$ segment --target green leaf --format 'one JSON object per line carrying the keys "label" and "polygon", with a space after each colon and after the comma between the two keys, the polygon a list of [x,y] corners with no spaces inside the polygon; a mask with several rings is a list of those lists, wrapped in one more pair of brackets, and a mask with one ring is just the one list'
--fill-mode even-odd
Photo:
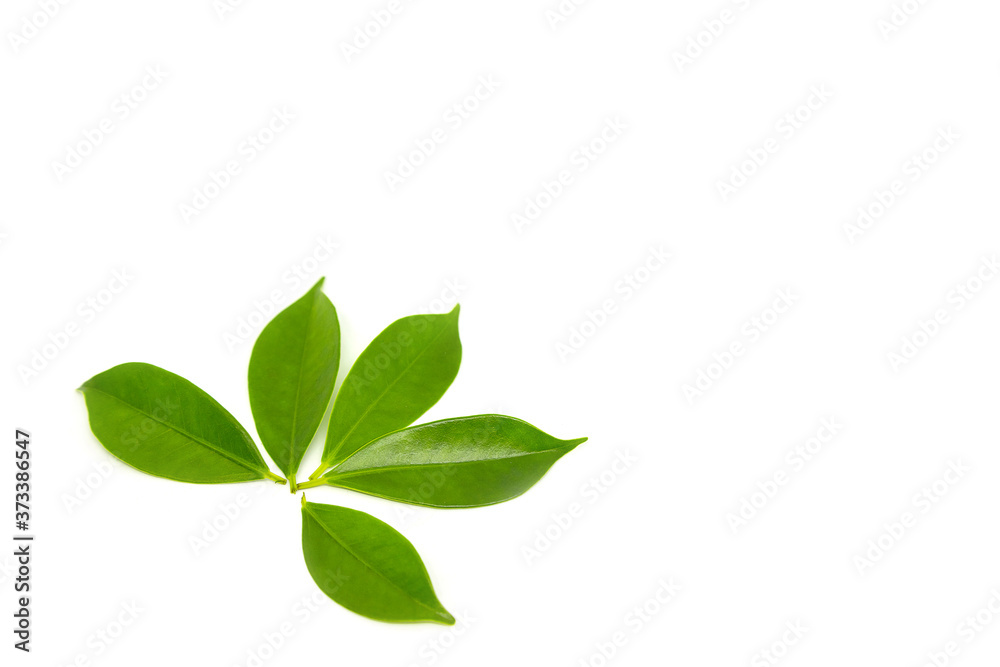
{"label": "green leaf", "polygon": [[451,625],[456,620],[438,601],[425,566],[412,544],[389,525],[363,512],[336,506],[306,502],[303,496],[302,507],[302,544],[305,561],[311,576],[324,593],[347,609],[376,620],[394,622],[433,622]]}
{"label": "green leaf", "polygon": [[332,395],[339,365],[340,349],[340,330],[335,308],[321,290],[322,278],[308,293],[276,316],[262,331],[254,346],[249,365],[248,380],[250,404],[257,430],[264,447],[279,468],[289,479],[293,479],[303,456],[318,428]]}
{"label": "green leaf", "polygon": [[402,318],[388,326],[360,355],[348,374],[334,402],[321,467],[309,479],[314,479],[327,469],[342,461],[373,439],[411,424],[438,401],[456,377],[461,359],[461,344],[458,331],[459,306],[442,315],[419,315]]}
{"label": "green leaf", "polygon": [[518,419],[500,415],[483,415],[439,421],[397,431],[369,443],[323,478],[327,484],[401,502],[432,507],[478,507],[507,501],[524,493],[540,479],[556,461],[587,439],[559,440]]}
{"label": "green leaf", "polygon": [[84,393],[92,432],[106,449],[125,463],[151,475],[190,483],[226,483],[268,479],[285,482],[269,471],[251,437],[229,412],[205,392],[185,379],[158,367],[143,363],[125,363],[90,378],[79,389]]}

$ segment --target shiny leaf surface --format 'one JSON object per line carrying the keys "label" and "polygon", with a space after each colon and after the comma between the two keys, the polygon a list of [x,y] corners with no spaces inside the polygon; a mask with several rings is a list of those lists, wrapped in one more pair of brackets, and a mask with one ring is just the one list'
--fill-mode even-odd
{"label": "shiny leaf surface", "polygon": [[461,346],[458,329],[459,309],[457,305],[450,313],[441,315],[421,315],[406,317],[394,322],[375,338],[359,357],[350,370],[334,402],[321,467],[312,478],[347,458],[365,444],[378,437],[411,424],[438,401],[456,377],[461,359]]}
{"label": "shiny leaf surface", "polygon": [[587,439],[559,440],[521,420],[501,415],[481,415],[435,422],[397,431],[379,438],[362,448],[323,478],[330,485],[411,504],[452,508],[485,506],[509,500],[522,494],[537,482],[557,460]]}

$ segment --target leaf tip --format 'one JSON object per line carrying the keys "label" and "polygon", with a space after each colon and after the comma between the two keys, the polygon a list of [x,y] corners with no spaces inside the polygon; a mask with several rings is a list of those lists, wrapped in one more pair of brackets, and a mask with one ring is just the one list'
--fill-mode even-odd
{"label": "leaf tip", "polygon": [[312,290],[317,290],[321,289],[323,285],[325,280],[325,276],[321,276],[311,289]]}
{"label": "leaf tip", "polygon": [[451,626],[455,624],[456,620],[453,615],[441,606],[436,612],[438,616],[432,621],[438,623],[445,625]]}

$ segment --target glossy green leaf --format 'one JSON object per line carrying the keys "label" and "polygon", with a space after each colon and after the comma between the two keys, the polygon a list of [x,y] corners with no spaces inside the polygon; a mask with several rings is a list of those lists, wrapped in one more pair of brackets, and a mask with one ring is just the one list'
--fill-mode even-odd
{"label": "glossy green leaf", "polygon": [[229,412],[210,396],[188,380],[153,365],[142,363],[125,363],[90,378],[79,388],[84,394],[93,433],[106,449],[125,463],[151,475],[192,483],[225,483],[269,479],[285,482],[269,471],[251,437]]}
{"label": "glossy green leaf", "polygon": [[261,443],[279,468],[289,479],[293,478],[330,402],[339,365],[340,349],[340,330],[335,307],[320,289],[324,280],[320,280],[307,294],[277,315],[263,330],[255,343],[249,365],[248,380],[250,405]]}
{"label": "glossy green leaf", "polygon": [[456,377],[461,359],[461,344],[458,331],[459,306],[442,315],[419,315],[402,318],[391,324],[364,350],[350,370],[334,402],[321,467],[309,479],[317,478],[323,471],[345,459],[373,439],[411,424],[438,401]]}
{"label": "glossy green leaf", "polygon": [[412,544],[392,527],[366,513],[341,507],[307,502],[303,496],[302,511],[302,544],[305,561],[311,576],[324,593],[347,609],[376,620],[395,622],[433,622],[451,625],[455,619],[438,601],[425,566]]}
{"label": "glossy green leaf", "polygon": [[522,494],[537,482],[557,460],[587,439],[559,440],[518,419],[500,415],[482,415],[435,422],[397,431],[377,439],[362,448],[323,478],[327,484],[410,504],[452,508],[485,506],[509,500]]}

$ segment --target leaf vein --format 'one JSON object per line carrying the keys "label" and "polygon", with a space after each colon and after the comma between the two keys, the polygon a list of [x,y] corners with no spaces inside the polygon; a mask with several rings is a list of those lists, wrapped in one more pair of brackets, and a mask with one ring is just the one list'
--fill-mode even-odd
{"label": "leaf vein", "polygon": [[87,386],[87,389],[95,391],[115,400],[156,422],[161,424],[183,436],[209,449],[219,455],[251,471],[261,473],[263,468],[252,467],[251,462],[239,458],[236,456],[170,423],[158,418],[153,414],[142,409],[124,400],[119,397],[92,386]]}
{"label": "leaf vein", "polygon": [[339,472],[335,471],[323,479],[340,479],[379,472],[402,470],[425,467],[440,467],[452,465],[456,465],[497,462],[529,456],[541,455],[560,451],[565,448],[555,448],[551,449],[529,452],[524,452],[504,457],[455,461],[447,461],[424,463],[372,467],[353,471]]}
{"label": "leaf vein", "polygon": [[374,400],[370,402],[368,406],[356,420],[352,426],[340,440],[331,455],[334,459],[342,446],[357,428],[365,417],[373,410],[375,406],[383,400],[389,391],[431,347],[447,330],[448,326],[444,326],[395,378],[386,386]]}
{"label": "leaf vein", "polygon": [[308,345],[309,330],[313,325],[313,315],[315,310],[316,300],[315,295],[311,302],[303,340],[299,363],[296,390],[289,445],[289,450],[290,458],[288,464],[290,469],[296,452],[296,433],[299,409],[299,399],[301,395],[301,388],[305,356]]}
{"label": "leaf vein", "polygon": [[390,579],[382,572],[357,553],[334,534],[320,518],[317,514],[310,510],[307,503],[305,508],[312,518],[323,530],[328,535],[346,551],[357,560],[365,567],[377,575],[392,587],[401,592],[420,606],[434,613],[435,616],[440,616],[440,612],[424,603],[416,598],[409,592]]}

